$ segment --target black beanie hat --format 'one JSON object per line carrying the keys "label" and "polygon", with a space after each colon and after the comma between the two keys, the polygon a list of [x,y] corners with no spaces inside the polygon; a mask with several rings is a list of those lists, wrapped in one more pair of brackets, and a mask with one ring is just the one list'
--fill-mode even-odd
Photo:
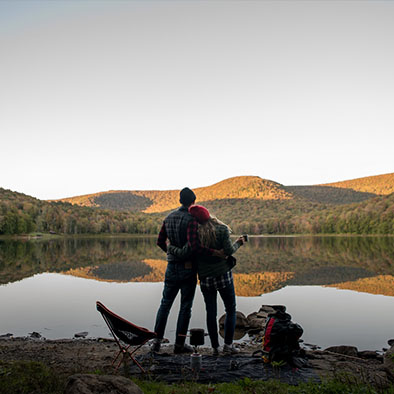
{"label": "black beanie hat", "polygon": [[189,206],[196,201],[196,196],[192,190],[186,187],[180,191],[180,202],[182,205]]}

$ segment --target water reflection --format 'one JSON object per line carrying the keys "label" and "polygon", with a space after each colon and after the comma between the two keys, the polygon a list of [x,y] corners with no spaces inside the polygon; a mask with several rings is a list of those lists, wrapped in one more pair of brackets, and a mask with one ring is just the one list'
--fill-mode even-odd
{"label": "water reflection", "polygon": [[[270,237],[251,239],[249,244],[238,251],[234,276],[237,299],[237,309],[246,315],[259,309],[262,304],[284,304],[293,317],[304,329],[303,340],[323,346],[346,344],[355,345],[362,349],[380,349],[391,336],[394,317],[394,237]],[[120,237],[90,238],[86,237],[28,241],[0,240],[0,299],[9,301],[0,303],[0,334],[10,332],[16,335],[24,335],[35,330],[48,338],[72,337],[78,331],[88,331],[90,336],[107,336],[108,331],[95,308],[95,301],[99,300],[116,312],[140,325],[153,329],[155,314],[160,302],[166,263],[164,254],[155,244],[155,238]],[[205,327],[205,309],[201,293],[198,287],[190,327]],[[175,300],[165,336],[173,341],[179,300]],[[222,303],[218,301],[218,317],[224,312]]]}
{"label": "water reflection", "polygon": [[[249,244],[237,252],[238,263],[233,271],[238,296],[255,296],[271,292],[287,285],[321,285],[394,296],[393,276],[394,272],[394,242],[392,237],[272,237],[252,238]],[[74,276],[109,282],[163,282],[166,263],[164,254],[155,244],[155,238],[133,238],[108,237],[104,238],[64,238],[47,241],[39,240],[32,241],[0,240],[0,284],[14,282],[43,272],[64,273]]]}
{"label": "water reflection", "polygon": [[[0,303],[0,334],[12,333],[16,336],[23,336],[33,331],[37,331],[47,338],[71,338],[77,332],[88,331],[90,337],[109,337],[108,329],[95,307],[96,300],[102,301],[107,307],[136,324],[153,329],[156,312],[160,302],[162,289],[162,283],[139,283],[135,282],[121,283],[92,280],[54,273],[36,275],[30,278],[0,287],[0,299],[9,301]],[[330,346],[343,344],[356,346],[361,350],[378,350],[387,345],[387,340],[392,337],[392,328],[394,324],[394,298],[317,286],[286,286],[285,288],[257,297],[237,297],[237,309],[247,315],[258,310],[262,304],[284,304],[294,320],[304,328],[303,338],[305,342],[317,344],[324,348]],[[203,298],[198,287],[193,307],[190,328],[205,328],[205,308]],[[170,314],[165,335],[173,343],[175,335],[176,321],[179,305],[179,296],[175,302]],[[224,313],[223,303],[218,301],[218,317]],[[208,339],[205,344],[209,346]]]}

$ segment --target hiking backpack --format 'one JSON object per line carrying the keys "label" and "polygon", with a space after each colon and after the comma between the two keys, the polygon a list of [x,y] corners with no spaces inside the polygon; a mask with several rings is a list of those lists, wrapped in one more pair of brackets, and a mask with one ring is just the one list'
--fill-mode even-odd
{"label": "hiking backpack", "polygon": [[298,354],[300,349],[299,340],[304,331],[299,324],[291,322],[291,317],[288,313],[278,310],[273,313],[268,315],[267,321],[265,327],[263,341],[263,353],[265,353],[265,358],[267,362],[277,361],[275,362],[283,361],[291,363],[294,356]]}

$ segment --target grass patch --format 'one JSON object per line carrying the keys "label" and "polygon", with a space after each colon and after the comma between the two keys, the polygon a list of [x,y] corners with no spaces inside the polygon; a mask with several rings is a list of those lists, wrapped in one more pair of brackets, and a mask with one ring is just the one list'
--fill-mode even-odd
{"label": "grass patch", "polygon": [[[202,384],[191,382],[182,382],[175,384],[167,384],[163,382],[144,380],[132,379],[142,390],[146,394],[209,394],[213,393],[220,394],[337,394],[394,394],[394,385],[386,389],[376,389],[365,384],[335,379],[319,383],[304,383],[297,386],[291,386],[276,380],[262,381],[256,381],[245,378],[233,383]],[[63,394],[67,377],[60,375],[54,370],[39,362],[20,361],[16,362],[6,362],[0,361],[0,394]],[[90,373],[101,375],[103,371],[97,370]]]}
{"label": "grass patch", "polygon": [[30,394],[34,393],[47,394],[62,394],[64,390],[66,378],[59,376],[56,372],[39,362],[22,361],[7,363],[0,361],[0,394]]}
{"label": "grass patch", "polygon": [[158,382],[154,382],[134,380],[137,385],[142,389],[145,394],[212,394],[210,393],[222,394],[321,394],[394,394],[394,386],[384,390],[374,388],[364,384],[353,384],[342,382],[338,380],[332,380],[321,383],[303,383],[298,386],[292,386],[276,380],[262,381],[255,381],[245,377],[244,379],[234,383],[202,384],[188,382],[170,385]]}

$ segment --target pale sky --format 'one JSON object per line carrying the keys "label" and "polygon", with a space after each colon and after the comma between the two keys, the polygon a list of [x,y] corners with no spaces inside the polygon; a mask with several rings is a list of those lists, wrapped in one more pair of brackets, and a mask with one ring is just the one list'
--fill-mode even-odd
{"label": "pale sky", "polygon": [[9,1],[1,0],[0,5],[0,187],[24,193],[42,199],[52,199],[109,190],[164,189],[206,186],[236,175],[255,175],[287,185],[301,185],[323,183],[394,172],[394,1],[205,1]]}

